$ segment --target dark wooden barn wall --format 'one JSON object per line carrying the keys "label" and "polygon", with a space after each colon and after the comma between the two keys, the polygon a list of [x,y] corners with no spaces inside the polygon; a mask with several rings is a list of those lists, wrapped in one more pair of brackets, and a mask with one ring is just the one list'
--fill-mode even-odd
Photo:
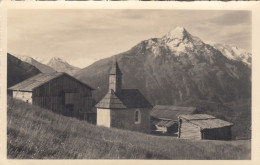
{"label": "dark wooden barn wall", "polygon": [[65,101],[65,92],[67,92],[78,93],[76,94],[74,99],[73,116],[79,118],[83,119],[84,118],[84,114],[90,111],[92,106],[92,95],[91,90],[82,84],[71,78],[65,75],[64,75],[44,84],[33,90],[33,104],[37,105],[44,108],[49,109],[57,113],[66,115],[68,108],[66,108]]}
{"label": "dark wooden barn wall", "polygon": [[225,127],[212,129],[206,129],[202,130],[202,139],[217,140],[231,140],[232,136],[231,129],[231,127],[229,126]]}

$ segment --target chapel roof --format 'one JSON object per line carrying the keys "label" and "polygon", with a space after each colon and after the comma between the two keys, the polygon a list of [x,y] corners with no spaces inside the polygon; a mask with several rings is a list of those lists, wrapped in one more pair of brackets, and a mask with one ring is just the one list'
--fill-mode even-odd
{"label": "chapel roof", "polygon": [[115,92],[112,90],[108,91],[108,92],[103,99],[100,100],[98,104],[96,104],[97,109],[98,108],[111,109],[120,109],[139,108],[151,108],[152,106],[141,93],[138,89],[123,89],[119,92]]}

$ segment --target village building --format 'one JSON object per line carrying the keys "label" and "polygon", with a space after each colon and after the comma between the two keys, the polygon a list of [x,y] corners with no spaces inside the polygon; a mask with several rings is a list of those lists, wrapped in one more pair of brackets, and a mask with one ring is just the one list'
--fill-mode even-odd
{"label": "village building", "polygon": [[12,93],[13,98],[19,99],[37,106],[47,109],[52,110],[53,112],[67,116],[74,117],[92,122],[94,122],[95,118],[95,114],[92,110],[92,92],[93,88],[86,84],[65,73],[57,72],[52,73],[41,73],[17,84],[7,89]]}
{"label": "village building", "polygon": [[161,133],[167,135],[173,135],[178,132],[178,116],[180,115],[189,114],[193,114],[197,112],[197,111],[196,107],[184,107],[180,106],[164,105],[157,105],[153,107],[151,114],[151,127],[152,133],[156,134]]}
{"label": "village building", "polygon": [[97,108],[97,125],[101,126],[118,128],[141,132],[150,133],[150,114],[152,106],[141,93],[138,89],[122,89],[122,74],[119,67],[117,61],[113,65],[109,75],[109,88],[107,94],[99,102],[96,106]]}
{"label": "village building", "polygon": [[198,140],[202,139],[217,140],[231,140],[232,137],[231,128],[233,124],[226,121],[224,121],[213,116],[205,114],[194,114],[190,115],[180,115],[179,118],[179,133],[178,137],[184,139],[191,139]]}

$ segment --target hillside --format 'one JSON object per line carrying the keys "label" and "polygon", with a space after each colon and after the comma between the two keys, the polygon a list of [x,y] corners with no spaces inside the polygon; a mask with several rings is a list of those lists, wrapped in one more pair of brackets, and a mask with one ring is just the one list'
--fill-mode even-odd
{"label": "hillside", "polygon": [[7,56],[7,87],[13,86],[14,85],[22,81],[39,73],[40,73],[40,70],[28,63],[22,61],[12,55],[8,53]]}
{"label": "hillside", "polygon": [[49,73],[54,72],[56,71],[52,68],[46,65],[41,62],[40,62],[33,58],[28,56],[15,56],[18,58],[23,61],[28,63],[34,66],[38,69],[43,73]]}
{"label": "hillside", "polygon": [[190,34],[185,28],[177,27],[160,38],[155,38],[142,41],[129,50],[120,54],[98,61],[76,73],[75,76],[81,80],[93,86],[96,90],[94,95],[96,100],[100,100],[107,91],[108,85],[108,74],[113,60],[117,59],[119,65],[123,74],[123,88],[138,88],[152,104],[169,104],[169,105],[181,103],[191,99],[198,100],[207,100],[217,102],[232,102],[238,100],[246,100],[251,98],[251,68],[242,61],[229,59],[218,50],[212,46],[205,43],[197,37]]}
{"label": "hillside", "polygon": [[8,158],[15,159],[96,159],[194,159],[251,159],[250,146],[250,141],[202,141],[182,140],[171,137],[165,137],[155,136],[134,132],[95,126],[79,120],[55,114],[50,111],[16,100],[8,98],[7,125],[8,123],[7,142],[7,150]]}

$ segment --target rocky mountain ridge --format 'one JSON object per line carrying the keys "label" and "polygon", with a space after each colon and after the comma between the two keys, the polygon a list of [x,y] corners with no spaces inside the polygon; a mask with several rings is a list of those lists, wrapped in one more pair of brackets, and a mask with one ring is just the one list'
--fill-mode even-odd
{"label": "rocky mountain ridge", "polygon": [[[55,72],[55,70],[49,66],[45,64],[44,63],[45,60],[43,59],[38,58],[34,57],[30,57],[25,55],[16,55],[16,57],[22,61],[26,62],[34,66],[39,69],[42,73],[48,73]],[[39,60],[36,60],[37,59]]]}
{"label": "rocky mountain ridge", "polygon": [[34,66],[40,70],[40,71],[44,73],[59,72],[65,72],[69,74],[73,74],[78,71],[80,70],[80,68],[70,65],[68,62],[58,57],[54,57],[49,60],[48,59],[36,57],[32,56],[32,57],[25,55],[13,55],[22,61],[26,62]]}
{"label": "rocky mountain ridge", "polygon": [[252,54],[236,46],[233,46],[225,44],[215,44],[212,46],[222,52],[223,56],[224,55],[228,58],[232,60],[239,61],[241,61],[250,67],[251,67],[252,55]]}
{"label": "rocky mountain ridge", "polygon": [[108,73],[112,64],[116,57],[123,74],[123,86],[126,88],[136,88],[140,90],[152,104],[174,104],[191,99],[211,100],[212,101],[227,102],[251,97],[251,69],[241,61],[228,59],[222,52],[210,45],[205,43],[197,37],[193,36],[183,27],[178,27],[167,33],[161,38],[154,38],[142,41],[128,51],[119,54],[99,61],[81,70],[75,74],[76,77],[86,82],[96,88],[96,92],[94,95],[98,101],[106,92],[108,87]]}

